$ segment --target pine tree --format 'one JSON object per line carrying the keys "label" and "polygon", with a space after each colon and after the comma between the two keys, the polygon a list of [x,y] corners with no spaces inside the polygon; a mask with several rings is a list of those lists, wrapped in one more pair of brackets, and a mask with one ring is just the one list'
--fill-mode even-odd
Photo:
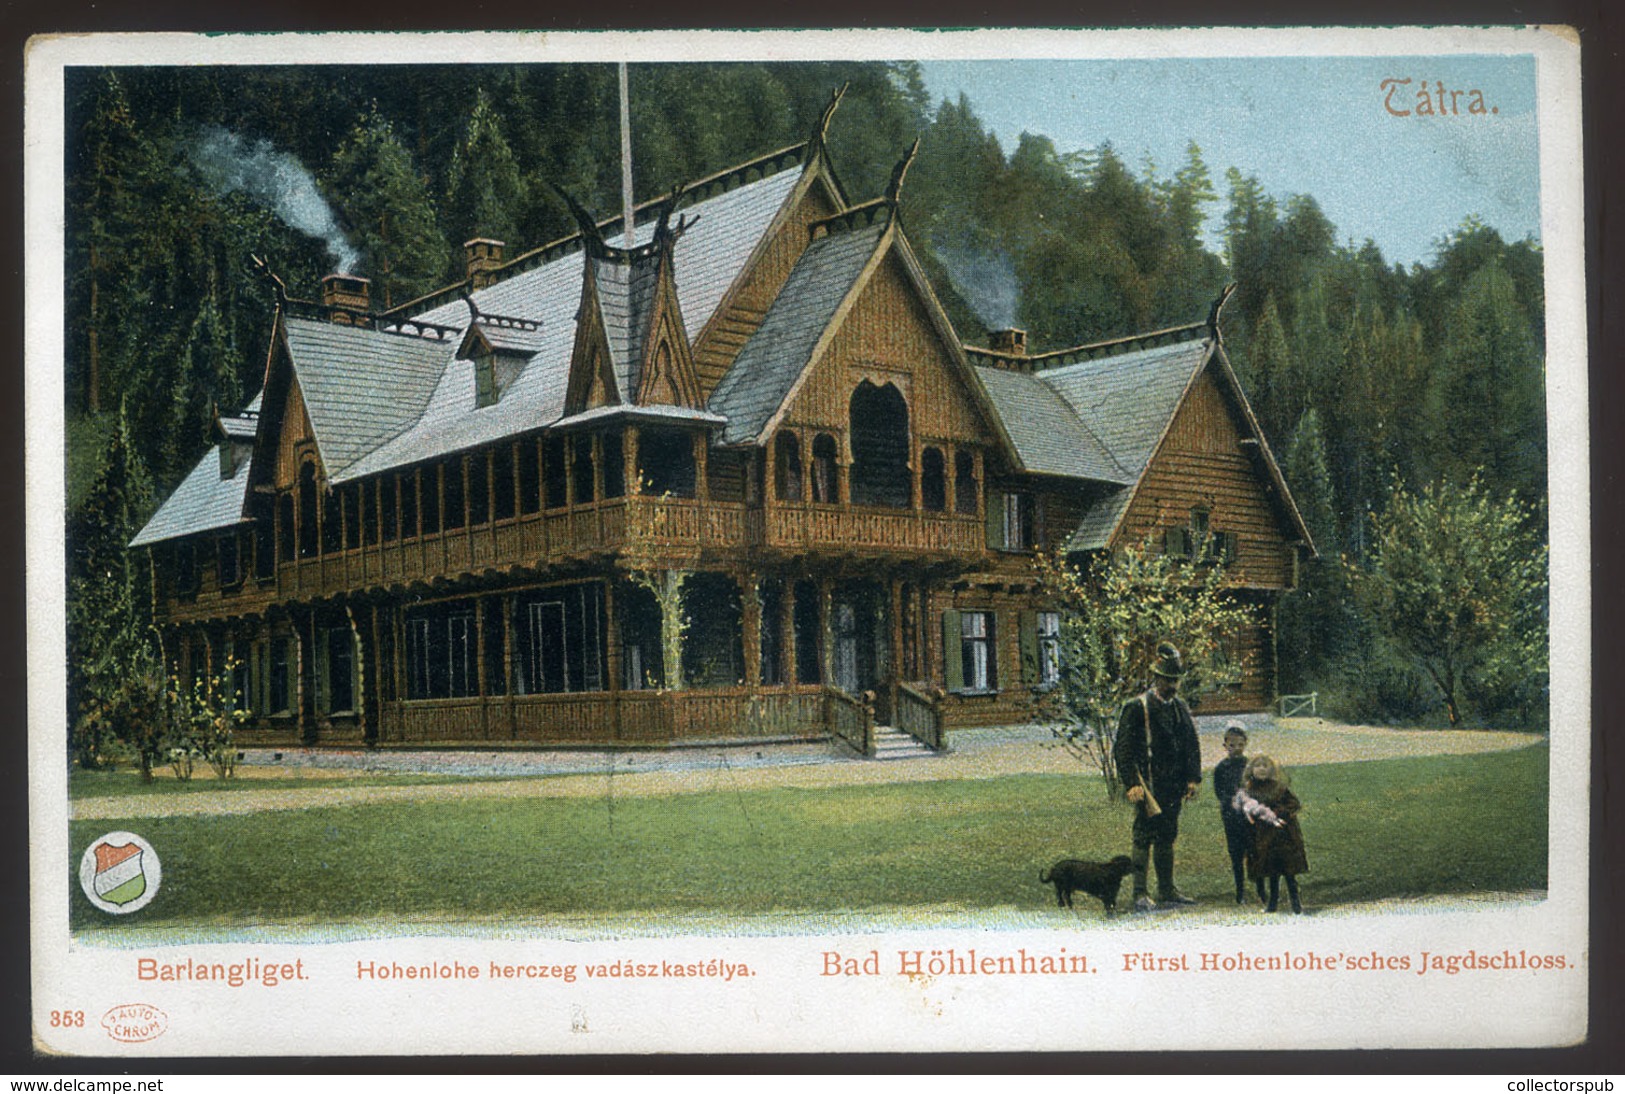
{"label": "pine tree", "polygon": [[372,280],[375,302],[386,309],[435,289],[445,271],[448,254],[425,179],[416,169],[390,122],[379,113],[375,104],[359,120],[333,159],[326,188],[349,226],[351,243],[363,253],[365,270]]}
{"label": "pine tree", "polygon": [[1298,589],[1282,600],[1278,615],[1281,688],[1286,694],[1327,686],[1329,670],[1341,650],[1340,638],[1347,626],[1347,590],[1338,556],[1340,540],[1333,505],[1332,480],[1327,461],[1325,441],[1318,412],[1313,407],[1303,414],[1287,448],[1283,472],[1319,555],[1305,563]]}
{"label": "pine tree", "polygon": [[517,162],[503,132],[501,120],[485,90],[478,91],[464,136],[452,155],[448,172],[446,219],[456,243],[475,237],[499,238],[512,247],[521,248],[528,241],[518,240],[516,228],[525,203],[527,189]]}

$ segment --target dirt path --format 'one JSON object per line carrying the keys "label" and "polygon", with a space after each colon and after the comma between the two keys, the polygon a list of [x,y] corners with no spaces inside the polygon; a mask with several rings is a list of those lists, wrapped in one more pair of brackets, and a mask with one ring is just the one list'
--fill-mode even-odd
{"label": "dirt path", "polygon": [[[361,771],[252,765],[239,769],[242,779],[306,777],[315,785],[212,791],[198,785],[188,793],[82,798],[70,804],[74,820],[241,814],[364,804],[556,797],[652,796],[789,787],[820,788],[953,779],[991,778],[1019,774],[1080,774],[1080,764],[1057,745],[1037,737],[984,731],[957,735],[952,753],[881,762],[838,757],[810,746],[695,750],[666,754],[575,753],[564,767],[543,777],[497,777],[437,785],[345,785]],[[1483,753],[1525,747],[1543,740],[1538,735],[1487,731],[1404,730],[1334,724],[1321,719],[1284,719],[1250,730],[1249,754],[1267,753],[1288,767],[1426,755]],[[1204,766],[1210,768],[1224,754],[1218,733],[1202,735]],[[423,770],[437,770],[435,760],[425,758]]]}

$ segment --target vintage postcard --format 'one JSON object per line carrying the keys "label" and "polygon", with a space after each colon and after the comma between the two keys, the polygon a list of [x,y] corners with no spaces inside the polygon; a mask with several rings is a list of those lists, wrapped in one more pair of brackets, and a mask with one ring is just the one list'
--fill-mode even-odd
{"label": "vintage postcard", "polygon": [[42,1055],[180,1056],[1556,1047],[1588,1039],[1589,530],[1578,39],[1563,27],[1505,29],[98,36],[36,39],[27,53],[27,482],[34,1045]]}

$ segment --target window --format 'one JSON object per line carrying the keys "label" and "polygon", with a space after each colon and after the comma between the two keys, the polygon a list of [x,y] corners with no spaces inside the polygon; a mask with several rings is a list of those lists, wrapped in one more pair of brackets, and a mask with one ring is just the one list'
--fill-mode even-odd
{"label": "window", "polygon": [[497,385],[494,364],[494,355],[489,352],[476,353],[472,361],[476,384],[476,408],[483,408],[491,405],[497,401]]}
{"label": "window", "polygon": [[622,497],[625,492],[625,453],[623,433],[618,430],[603,434],[600,445],[602,486],[604,498]]}
{"label": "window", "polygon": [[419,534],[418,504],[419,492],[419,474],[415,471],[404,474],[400,481],[401,538],[410,538]]}
{"label": "window", "polygon": [[567,481],[565,461],[565,442],[561,436],[549,436],[545,443],[542,461],[542,469],[545,481],[545,504],[547,509],[555,509],[565,506],[567,502]]}
{"label": "window", "polygon": [[274,526],[270,509],[264,509],[254,524],[254,546],[255,574],[257,578],[265,579],[274,575],[275,559]]}
{"label": "window", "polygon": [[315,474],[313,464],[305,463],[301,469],[298,491],[299,558],[309,558],[316,556],[318,541],[318,525]]}
{"label": "window", "polygon": [[1038,541],[1036,500],[1031,494],[990,492],[987,516],[987,542],[990,547],[1002,550],[1031,550]]}
{"label": "window", "polygon": [[1023,612],[1023,632],[1022,636],[1024,672],[1030,685],[1041,687],[1050,687],[1058,683],[1060,676],[1060,637],[1061,617],[1058,611]]}
{"label": "window", "polygon": [[865,379],[854,391],[849,404],[850,433],[852,464],[850,474],[851,499],[854,504],[867,506],[906,507],[910,504],[909,433],[909,410],[904,397],[895,385],[888,383],[878,387]]}
{"label": "window", "polygon": [[295,556],[295,537],[294,498],[291,493],[285,493],[278,496],[277,516],[278,559],[283,562],[292,561]]}
{"label": "window", "polygon": [[960,451],[955,454],[955,511],[962,514],[974,514],[977,509],[978,488],[977,484],[974,458],[970,452]]}
{"label": "window", "polygon": [[623,687],[629,690],[658,688],[664,686],[664,667],[662,658],[660,606],[652,592],[640,585],[623,583],[617,591],[617,611],[620,617]]}
{"label": "window", "polygon": [[198,586],[198,577],[195,543],[190,540],[180,540],[173,549],[173,562],[174,588],[177,593],[184,594],[196,593]]}
{"label": "window", "polygon": [[837,448],[835,438],[828,433],[820,433],[813,441],[813,479],[812,483],[813,501],[820,503],[830,504],[839,503],[839,482],[837,470]]}
{"label": "window", "polygon": [[341,489],[341,498],[344,541],[345,549],[356,549],[361,545],[360,508],[360,500],[357,487],[352,485]]}
{"label": "window", "polygon": [[467,457],[469,523],[475,525],[485,524],[490,520],[489,455],[485,452],[477,452]]}
{"label": "window", "polygon": [[574,504],[592,503],[596,496],[594,476],[593,438],[586,434],[578,434],[573,439],[573,461],[572,470],[574,494]]}
{"label": "window", "polygon": [[398,519],[397,506],[397,482],[394,476],[386,475],[379,481],[379,490],[382,521],[382,538],[384,542],[391,542],[397,538]]}
{"label": "window", "polygon": [[322,500],[321,549],[322,553],[336,553],[341,550],[343,527],[339,494],[331,489],[324,493]]}
{"label": "window", "polygon": [[238,537],[234,534],[219,537],[216,542],[217,582],[220,588],[225,589],[237,586],[241,579]]}
{"label": "window", "polygon": [[537,512],[541,504],[540,472],[538,454],[538,441],[532,437],[520,441],[518,453],[518,471],[520,498],[520,511],[527,514]]}
{"label": "window", "polygon": [[691,498],[695,496],[696,480],[693,436],[687,432],[671,429],[647,428],[640,435],[639,460],[644,493],[659,496],[669,494],[674,497]]}
{"label": "window", "polygon": [[275,638],[270,641],[267,653],[268,669],[266,673],[266,699],[263,712],[270,715],[288,714],[290,707],[290,641],[285,638]]}
{"label": "window", "polygon": [[464,697],[477,694],[475,613],[471,604],[465,601],[431,605],[411,613],[406,619],[406,652],[409,699],[436,699]]}
{"label": "window", "polygon": [[762,581],[758,589],[758,601],[760,605],[759,637],[760,641],[760,677],[762,685],[777,685],[785,683],[783,656],[783,629],[784,587],[781,581],[771,579]]}
{"label": "window", "polygon": [[443,526],[448,530],[464,527],[467,517],[465,495],[466,480],[465,475],[465,459],[455,458],[447,463],[442,470],[442,493]]}
{"label": "window", "polygon": [[799,441],[792,432],[780,432],[775,441],[775,464],[776,498],[781,501],[798,502],[802,500],[803,469]]}
{"label": "window", "polygon": [[355,637],[348,625],[327,629],[325,654],[326,670],[325,706],[328,713],[339,714],[353,713],[355,706]]}
{"label": "window", "polygon": [[822,637],[819,616],[819,586],[811,581],[800,581],[794,587],[793,627],[794,633],[796,681],[802,684],[817,684],[822,682],[821,649]]}
{"label": "window", "polygon": [[994,613],[981,611],[958,612],[959,634],[958,680],[951,684],[956,690],[975,692],[993,691],[996,687],[996,662],[994,642]]}
{"label": "window", "polygon": [[440,485],[441,469],[439,465],[431,465],[420,468],[419,477],[420,488],[421,530],[423,534],[432,534],[440,531],[441,500]]}
{"label": "window", "polygon": [[922,453],[921,488],[921,503],[924,510],[940,512],[946,509],[946,473],[944,457],[941,450],[935,447],[926,447]]}
{"label": "window", "polygon": [[363,541],[367,547],[377,544],[379,535],[377,485],[374,480],[368,479],[362,485],[361,497]]}
{"label": "window", "polygon": [[514,693],[532,694],[604,690],[603,655],[604,633],[602,587],[596,583],[552,588],[523,598],[516,603],[514,640]]}
{"label": "window", "polygon": [[516,513],[513,447],[504,443],[493,451],[492,476],[494,515],[496,520],[500,521],[512,518]]}

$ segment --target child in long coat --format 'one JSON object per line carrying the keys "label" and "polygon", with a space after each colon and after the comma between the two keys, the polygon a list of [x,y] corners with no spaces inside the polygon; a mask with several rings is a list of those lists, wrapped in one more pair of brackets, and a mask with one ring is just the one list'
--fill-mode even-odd
{"label": "child in long coat", "polygon": [[1294,913],[1302,913],[1297,875],[1308,871],[1307,853],[1297,816],[1303,805],[1289,788],[1285,771],[1267,755],[1257,755],[1249,761],[1242,787],[1237,793],[1236,807],[1254,820],[1254,843],[1248,858],[1248,875],[1260,884],[1267,878],[1269,889],[1266,912],[1277,911],[1280,878],[1286,879],[1291,908]]}

